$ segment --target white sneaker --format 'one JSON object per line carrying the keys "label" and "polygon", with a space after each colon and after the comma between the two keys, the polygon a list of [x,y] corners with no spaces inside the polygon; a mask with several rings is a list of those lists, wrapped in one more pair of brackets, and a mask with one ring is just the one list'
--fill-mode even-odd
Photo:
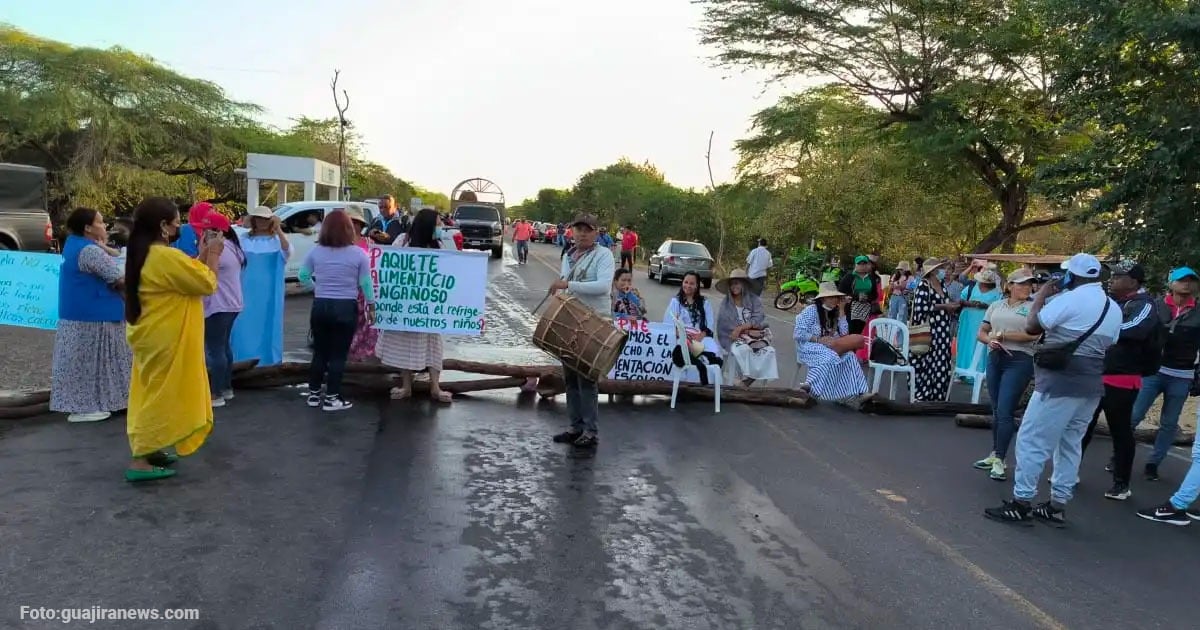
{"label": "white sneaker", "polygon": [[993,463],[989,475],[990,478],[997,481],[1006,481],[1006,468],[1004,463],[1002,460],[996,459]]}
{"label": "white sneaker", "polygon": [[91,413],[75,413],[68,416],[67,421],[73,423],[81,423],[102,421],[111,417],[111,412],[93,412]]}
{"label": "white sneaker", "polygon": [[229,389],[221,392],[221,398],[227,401],[234,399],[235,395],[233,389]]}
{"label": "white sneaker", "polygon": [[349,409],[353,407],[352,403],[343,399],[339,396],[333,395],[335,396],[325,396],[321,407],[323,411],[331,412]]}
{"label": "white sneaker", "polygon": [[226,406],[226,402],[224,398],[219,397],[211,400],[211,406],[214,408],[218,408]]}

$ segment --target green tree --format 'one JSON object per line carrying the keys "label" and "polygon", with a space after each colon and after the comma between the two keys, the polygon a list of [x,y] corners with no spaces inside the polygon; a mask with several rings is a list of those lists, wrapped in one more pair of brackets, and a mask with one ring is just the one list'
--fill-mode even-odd
{"label": "green tree", "polygon": [[1200,263],[1200,232],[1195,227],[1200,211],[1200,113],[1200,6],[1193,2],[1158,0],[1043,0],[1040,6],[1061,68],[1053,87],[1072,125],[1092,140],[1042,171],[1048,192],[1086,205],[1088,216],[1102,225],[1116,251],[1135,256],[1160,273],[1173,265]]}
{"label": "green tree", "polygon": [[[996,221],[971,249],[987,252],[1002,245],[1011,250],[1020,231],[1067,220],[1062,213],[1027,221],[1033,170],[1070,138],[1061,137],[1048,83],[1053,69],[1042,44],[1042,29],[1026,1],[949,0],[864,3],[857,0],[698,0],[706,12],[701,41],[720,48],[719,61],[726,65],[765,68],[781,79],[796,77],[825,80],[874,105],[871,118],[876,128],[895,127],[906,145],[932,163],[949,156],[976,178],[1000,207]],[[784,137],[785,142],[803,141],[804,137]],[[792,108],[786,98],[780,115]]]}

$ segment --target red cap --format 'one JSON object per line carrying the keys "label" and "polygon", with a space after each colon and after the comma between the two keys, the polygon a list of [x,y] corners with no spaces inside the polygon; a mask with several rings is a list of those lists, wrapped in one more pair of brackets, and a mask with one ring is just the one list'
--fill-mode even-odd
{"label": "red cap", "polygon": [[229,219],[219,212],[214,211],[207,214],[204,218],[204,228],[217,230],[221,232],[225,232],[229,230],[231,226]]}

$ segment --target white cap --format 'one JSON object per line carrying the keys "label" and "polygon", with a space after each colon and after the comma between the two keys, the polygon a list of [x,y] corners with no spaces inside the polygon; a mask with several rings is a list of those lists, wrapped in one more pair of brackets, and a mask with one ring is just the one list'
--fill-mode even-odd
{"label": "white cap", "polygon": [[1062,263],[1061,268],[1066,270],[1076,277],[1085,278],[1099,278],[1101,271],[1101,265],[1099,261],[1095,256],[1085,253],[1079,253],[1074,255],[1066,261]]}

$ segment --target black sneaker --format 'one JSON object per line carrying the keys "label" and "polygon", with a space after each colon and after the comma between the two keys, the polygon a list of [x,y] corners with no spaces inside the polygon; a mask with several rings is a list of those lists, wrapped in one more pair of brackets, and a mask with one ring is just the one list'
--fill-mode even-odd
{"label": "black sneaker", "polygon": [[1200,521],[1200,512],[1190,509],[1185,511],[1186,515],[1192,520],[1196,521]]}
{"label": "black sneaker", "polygon": [[1065,515],[1065,510],[1052,504],[1048,501],[1034,507],[1031,511],[1033,517],[1045,523],[1058,528],[1063,528],[1066,526]]}
{"label": "black sneaker", "polygon": [[583,431],[577,431],[571,430],[555,435],[553,438],[553,442],[558,443],[573,443],[583,435]]}
{"label": "black sneaker", "polygon": [[1032,525],[1031,516],[1031,508],[1029,503],[1025,501],[1015,500],[1009,501],[1005,500],[1000,507],[984,509],[984,514],[987,518],[1003,522],[1026,525],[1027,526]]}
{"label": "black sneaker", "polygon": [[1186,526],[1190,524],[1190,515],[1183,510],[1176,509],[1169,501],[1162,505],[1138,511],[1137,515],[1142,518],[1153,521],[1165,523],[1178,526]]}
{"label": "black sneaker", "polygon": [[353,407],[352,403],[343,399],[338,395],[325,396],[321,407],[322,411],[331,412],[346,410]]}
{"label": "black sneaker", "polygon": [[307,405],[314,408],[322,406],[322,395],[320,390],[315,391],[310,389],[307,394]]}
{"label": "black sneaker", "polygon": [[1158,468],[1158,464],[1150,463],[1146,463],[1144,471],[1145,477],[1147,481],[1155,481],[1159,480]]}
{"label": "black sneaker", "polygon": [[1106,491],[1104,496],[1109,499],[1116,500],[1125,500],[1131,497],[1132,493],[1128,483],[1115,482],[1110,490]]}
{"label": "black sneaker", "polygon": [[598,434],[587,432],[578,437],[572,444],[576,447],[585,448],[595,448],[598,444]]}
{"label": "black sneaker", "polygon": [[1112,473],[1113,471],[1114,465],[1114,461],[1111,457],[1110,459],[1107,463],[1104,470],[1108,473]]}

